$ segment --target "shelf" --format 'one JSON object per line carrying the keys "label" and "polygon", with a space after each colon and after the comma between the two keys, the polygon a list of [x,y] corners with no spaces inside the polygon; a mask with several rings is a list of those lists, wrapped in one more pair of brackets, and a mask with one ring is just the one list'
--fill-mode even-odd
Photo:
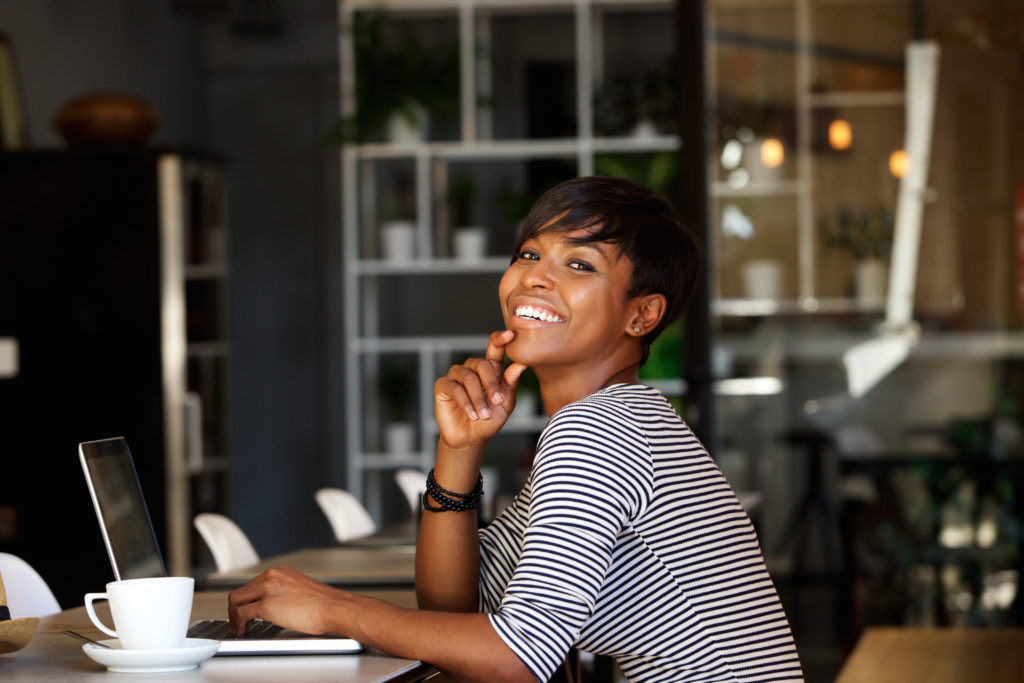
{"label": "shelf", "polygon": [[352,265],[355,272],[361,275],[388,276],[413,275],[433,275],[479,273],[503,273],[509,265],[509,256],[500,257],[491,257],[477,261],[465,261],[453,258],[418,259],[407,261],[385,260],[381,259],[355,261]]}
{"label": "shelf", "polygon": [[902,107],[905,103],[905,93],[901,90],[890,90],[886,91],[838,91],[815,93],[808,96],[807,102],[810,107]]}
{"label": "shelf", "polygon": [[573,157],[581,153],[644,153],[679,150],[680,141],[677,136],[670,135],[650,136],[493,140],[427,142],[419,144],[371,143],[351,148],[358,158],[372,160],[414,158],[420,157],[444,159],[451,161],[486,160],[504,160]]}
{"label": "shelf", "polygon": [[717,181],[710,184],[710,196],[715,197],[747,197],[770,196],[795,196],[808,189],[807,183],[797,180],[781,180],[779,181],[754,181],[742,187],[734,187],[723,181]]}
{"label": "shelf", "polygon": [[356,454],[361,461],[363,469],[368,470],[386,470],[404,468],[421,468],[424,454],[420,453],[416,453],[401,455],[388,453],[370,452],[364,452]]}
{"label": "shelf", "polygon": [[715,315],[731,317],[757,317],[787,314],[832,314],[855,313],[884,313],[884,302],[864,303],[852,298],[828,298],[806,297],[801,299],[764,299],[730,298],[717,299],[712,302],[712,311]]}
{"label": "shelf", "polygon": [[488,335],[463,335],[446,337],[430,336],[386,337],[360,337],[352,340],[353,350],[357,352],[368,353],[417,353],[424,351],[432,353],[457,351],[482,353],[486,347],[489,339]]}
{"label": "shelf", "polygon": [[[572,0],[473,0],[468,3],[464,0],[347,0],[346,4],[353,10],[369,10],[383,8],[387,10],[399,12],[426,12],[447,15],[467,5],[484,10],[528,11],[532,13],[545,10],[559,10],[566,11],[574,9],[580,2]],[[590,0],[589,5],[607,9],[663,9],[674,4],[669,0]]]}
{"label": "shelf", "polygon": [[[984,361],[1007,358],[1024,358],[1024,332],[1008,332],[1004,331],[944,333],[926,331],[922,333],[920,341],[910,349],[909,361],[949,360]],[[833,363],[849,348],[870,338],[870,334],[847,334],[841,333],[825,334],[819,331],[805,335],[795,334],[787,337],[784,356],[793,361]],[[755,357],[757,353],[749,339],[749,335],[737,336],[726,335],[721,337],[722,345],[732,351],[735,357]]]}
{"label": "shelf", "polygon": [[[784,387],[782,380],[775,377],[767,376],[763,377],[750,377],[728,378],[713,381],[712,386],[713,393],[720,396],[768,396],[780,394]],[[687,392],[687,385],[685,380],[680,378],[670,378],[668,379],[647,379],[641,380],[646,384],[657,389],[667,396],[685,396]]]}

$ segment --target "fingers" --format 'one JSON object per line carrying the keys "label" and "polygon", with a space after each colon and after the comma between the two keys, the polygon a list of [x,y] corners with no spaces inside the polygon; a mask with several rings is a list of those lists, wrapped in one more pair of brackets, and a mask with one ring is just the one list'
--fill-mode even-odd
{"label": "fingers", "polygon": [[527,368],[527,366],[521,363],[513,362],[505,370],[503,376],[503,380],[509,387],[514,388],[517,386],[520,378],[523,373]]}
{"label": "fingers", "polygon": [[280,580],[294,571],[290,567],[281,566],[267,570],[243,586],[230,592],[228,596],[228,609],[231,632],[237,636],[245,633],[251,621],[261,616],[261,602],[271,594],[279,592],[281,588]]}
{"label": "fingers", "polygon": [[511,330],[502,331],[491,333],[485,353],[485,359],[500,363],[504,360],[505,352],[505,347],[515,339],[515,333]]}
{"label": "fingers", "polygon": [[495,405],[502,404],[506,399],[502,384],[502,366],[505,356],[505,347],[515,339],[515,332],[508,329],[490,334],[485,354],[485,359],[488,363],[482,365],[481,380],[483,381],[488,399]]}
{"label": "fingers", "polygon": [[470,420],[489,419],[492,415],[492,406],[503,404],[506,399],[502,384],[503,376],[502,366],[505,346],[514,339],[515,333],[508,329],[490,334],[484,358],[470,358],[461,365],[453,366],[445,377],[435,382],[435,399],[442,402],[453,401],[463,410]]}

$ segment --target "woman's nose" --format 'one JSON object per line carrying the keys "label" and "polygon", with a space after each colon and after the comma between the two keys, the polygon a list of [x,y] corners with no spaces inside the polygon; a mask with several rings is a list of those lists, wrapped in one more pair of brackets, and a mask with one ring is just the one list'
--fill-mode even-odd
{"label": "woman's nose", "polygon": [[529,288],[547,288],[551,286],[552,282],[550,275],[549,268],[545,259],[540,259],[532,264],[524,273],[521,280],[522,285]]}

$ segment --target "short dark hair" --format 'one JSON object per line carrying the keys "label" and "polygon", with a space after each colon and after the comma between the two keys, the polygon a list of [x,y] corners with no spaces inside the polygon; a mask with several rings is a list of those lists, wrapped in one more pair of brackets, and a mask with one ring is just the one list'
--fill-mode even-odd
{"label": "short dark hair", "polygon": [[[532,207],[523,224],[515,244],[514,253],[518,253],[525,242],[546,231],[568,232],[583,228],[592,228],[588,235],[579,239],[580,243],[605,242],[617,245],[621,254],[631,260],[633,271],[626,297],[657,293],[666,297],[666,310],[659,324],[643,336],[641,365],[646,362],[651,345],[658,335],[680,315],[696,288],[701,271],[701,256],[699,243],[667,200],[643,184],[629,179],[603,176],[585,176],[563,182],[544,193]],[[551,219],[561,216],[557,220],[546,226]]]}

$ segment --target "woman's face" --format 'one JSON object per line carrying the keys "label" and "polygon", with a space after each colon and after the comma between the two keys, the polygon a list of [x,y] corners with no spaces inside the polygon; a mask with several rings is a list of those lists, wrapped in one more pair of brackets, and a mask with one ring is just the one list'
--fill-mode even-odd
{"label": "woman's face", "polygon": [[628,308],[627,290],[630,284],[632,265],[628,258],[621,255],[617,246],[606,242],[575,244],[568,238],[586,236],[586,229],[569,232],[546,231],[526,241],[503,276],[499,288],[499,296],[506,327],[516,332],[516,337],[506,348],[509,358],[535,368],[549,366],[566,366],[597,367],[630,340],[627,336],[635,311]]}

